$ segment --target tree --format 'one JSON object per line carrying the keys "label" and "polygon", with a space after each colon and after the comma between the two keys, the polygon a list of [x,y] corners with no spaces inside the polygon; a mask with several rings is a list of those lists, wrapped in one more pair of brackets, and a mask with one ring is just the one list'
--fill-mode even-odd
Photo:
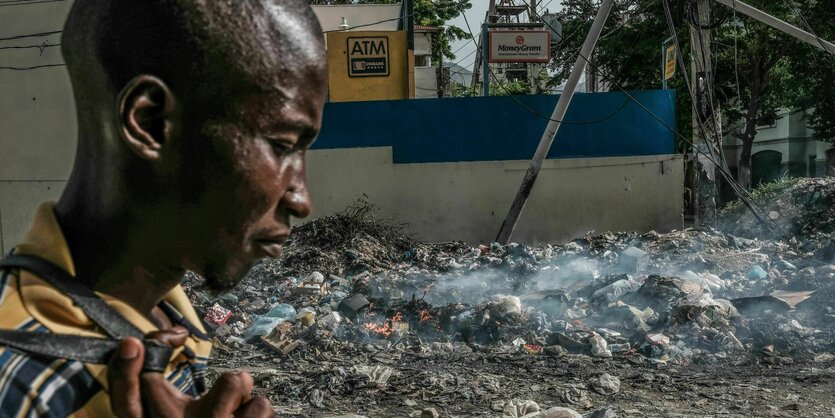
{"label": "tree", "polygon": [[[416,25],[442,27],[444,28],[433,47],[432,56],[433,62],[441,63],[444,58],[453,61],[456,57],[451,48],[452,42],[461,39],[471,39],[470,34],[462,28],[452,25],[446,26],[447,22],[459,16],[463,11],[472,8],[471,0],[412,0],[414,4],[414,21]],[[399,3],[403,0],[309,0],[311,5],[333,5],[356,4],[394,4]]]}
{"label": "tree", "polygon": [[[832,57],[785,34],[739,14],[734,18],[733,13],[723,5],[715,4],[712,18],[715,39],[712,45],[715,83],[711,91],[726,120],[731,122],[728,129],[742,142],[738,176],[741,186],[750,187],[750,159],[757,126],[774,119],[781,108],[808,109],[809,122],[819,139],[831,141],[835,138],[835,63]],[[661,0],[618,0],[591,60],[604,74],[604,82],[608,79],[626,89],[657,88],[660,81],[660,42],[670,35]],[[831,2],[820,0],[747,0],[750,4],[779,18],[802,27],[807,23],[825,38],[835,36],[835,28],[831,23],[835,17]],[[566,35],[564,45],[557,53],[555,84],[565,80],[597,9],[596,2],[589,0],[566,0],[560,15]],[[688,43],[691,11],[697,0],[677,0],[671,4],[686,62],[690,62]],[[677,91],[678,129],[686,137],[691,136],[691,101],[683,77],[676,77],[670,85]],[[805,14],[806,22],[802,23],[790,7],[795,7]]]}
{"label": "tree", "polygon": [[[589,59],[593,64],[586,67],[595,71],[599,86],[609,86],[609,90],[617,90],[618,86],[628,90],[657,89],[661,87],[660,52],[660,43],[670,35],[662,6],[659,0],[617,0],[605,26],[594,53]],[[551,64],[555,74],[549,82],[549,86],[558,86],[567,79],[599,7],[599,2],[590,0],[563,0],[563,8],[557,15],[563,26],[563,37],[559,42]],[[677,130],[686,138],[691,137],[691,101],[686,89],[684,78],[680,76],[682,69],[678,68],[678,75],[670,81],[669,87],[676,90]],[[677,148],[682,154],[689,149],[689,145],[677,139]],[[678,29],[679,39],[687,39],[688,33],[686,29]],[[688,45],[682,44],[684,55],[689,53]]]}
{"label": "tree", "polygon": [[[835,60],[826,54],[788,35],[741,15],[737,15],[737,20],[731,19],[717,29],[715,51],[716,57],[717,85],[725,116],[730,123],[729,130],[741,143],[738,177],[739,183],[745,187],[751,187],[751,154],[758,126],[774,121],[782,109],[807,109],[810,124],[816,131],[817,139],[832,141],[835,137],[833,130],[835,123],[831,118],[835,106],[832,83],[835,72]],[[749,0],[750,4],[792,24],[803,27],[797,13],[815,16],[814,23],[821,22],[820,18],[826,16],[833,18],[833,12],[819,0],[789,0],[778,2],[763,0]],[[827,35],[834,33],[830,24],[820,24],[820,30],[826,30]],[[820,82],[829,79],[829,85]],[[818,77],[809,77],[817,72]]]}

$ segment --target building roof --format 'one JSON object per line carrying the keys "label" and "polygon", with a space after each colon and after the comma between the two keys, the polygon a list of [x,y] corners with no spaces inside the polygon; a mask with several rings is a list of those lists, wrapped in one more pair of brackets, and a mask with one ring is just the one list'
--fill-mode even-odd
{"label": "building roof", "polygon": [[415,25],[414,28],[415,31],[424,32],[439,32],[444,31],[442,27],[433,26]]}
{"label": "building roof", "polygon": [[402,5],[397,4],[360,4],[338,5],[315,5],[311,6],[319,21],[324,31],[336,31],[341,29],[342,19],[345,18],[350,30],[362,30],[373,31],[377,30],[388,31],[393,31],[397,30]]}

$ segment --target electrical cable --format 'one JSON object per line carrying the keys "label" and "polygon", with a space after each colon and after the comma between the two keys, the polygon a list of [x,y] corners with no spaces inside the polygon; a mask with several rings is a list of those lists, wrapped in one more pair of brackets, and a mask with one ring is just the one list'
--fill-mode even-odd
{"label": "electrical cable", "polygon": [[43,43],[45,44],[38,45],[16,46],[0,46],[0,50],[15,49],[34,49],[36,48],[41,50],[42,52],[44,48],[58,47],[62,45],[63,44],[57,43],[59,44],[49,44]]}
{"label": "electrical cable", "polygon": [[[784,239],[784,237],[776,232],[755,207],[753,196],[739,184],[730,172],[729,168],[725,165],[720,164],[711,156],[705,153],[691,142],[679,134],[682,140],[687,143],[699,154],[703,155],[717,166],[719,172],[727,182],[743,204],[753,215],[758,221],[763,228],[777,238]],[[679,65],[686,69],[683,56],[670,9],[667,0],[662,0],[668,27],[674,42],[677,52],[677,58]],[[688,92],[694,104],[696,103],[695,98],[689,78],[685,72],[683,75],[685,79],[685,83]],[[697,125],[703,137],[707,138],[707,132],[700,120],[696,118]],[[778,224],[773,224],[781,229]]]}
{"label": "electrical cable", "polygon": [[26,71],[31,70],[42,68],[55,67],[59,67],[67,65],[65,64],[46,64],[44,65],[39,65],[27,67],[18,67],[0,66],[0,70]]}
{"label": "electrical cable", "polygon": [[0,41],[2,41],[20,39],[32,37],[40,37],[45,36],[62,33],[62,29],[57,31],[44,32],[38,33],[22,35],[18,35],[9,37],[0,38]]}
{"label": "electrical cable", "polygon": [[[630,100],[628,96],[623,103],[618,109],[606,116],[598,119],[587,121],[579,121],[575,122],[563,120],[555,120],[532,109],[517,98],[506,88],[504,84],[498,83],[497,85],[518,105],[531,114],[545,120],[570,125],[576,125],[595,124],[610,119],[622,111],[626,106]],[[492,68],[488,65],[488,69],[493,78],[498,79]],[[464,19],[470,33],[472,34],[472,30],[469,24],[468,20],[465,15]]]}
{"label": "electrical cable", "polygon": [[[396,21],[414,16],[414,14],[409,14],[411,15],[399,16],[399,17],[382,20],[376,22],[354,26],[343,29],[339,29],[323,31],[322,33],[341,32],[351,31],[355,29],[360,28],[377,25],[378,24],[385,23],[393,21]],[[56,0],[59,1],[64,1],[62,0]]]}
{"label": "electrical cable", "polygon": [[7,7],[25,5],[30,5],[46,3],[60,2],[67,1],[65,0],[39,0],[35,1],[24,1],[13,3],[0,3],[0,7]]}
{"label": "electrical cable", "polygon": [[737,99],[741,101],[741,87],[739,81],[738,52],[738,32],[739,28],[737,23],[739,22],[736,13],[736,0],[733,0],[733,15],[734,37],[734,61],[735,81],[737,93]]}
{"label": "electrical cable", "polygon": [[828,47],[811,27],[811,26],[800,11],[796,4],[793,0],[783,0],[789,8],[803,24],[808,31],[810,33],[814,36],[820,45],[823,50],[831,54],[835,54],[835,51],[831,51]]}
{"label": "electrical cable", "polygon": [[[600,74],[608,81],[651,116],[655,119],[663,126],[693,148],[696,152],[701,154],[711,161],[719,167],[719,172],[728,180],[734,190],[746,206],[760,222],[764,228],[776,236],[781,237],[768,226],[762,217],[748,200],[747,192],[738,187],[733,187],[734,185],[738,186],[730,172],[728,171],[710,155],[701,150],[674,128],[669,126],[666,122],[636,99],[628,92],[613,78],[605,74]],[[678,51],[678,58],[684,68],[683,58],[674,29],[672,29],[676,47]],[[600,71],[588,58],[579,53],[577,55],[596,71]],[[472,30],[465,15],[464,17],[469,31],[472,35]],[[668,15],[668,23],[671,21],[665,0],[665,9]],[[528,109],[523,103],[514,98],[517,103]],[[699,126],[703,131],[704,127],[699,122]],[[555,29],[546,23],[547,24],[552,30]],[[693,97],[691,90],[691,98]]]}

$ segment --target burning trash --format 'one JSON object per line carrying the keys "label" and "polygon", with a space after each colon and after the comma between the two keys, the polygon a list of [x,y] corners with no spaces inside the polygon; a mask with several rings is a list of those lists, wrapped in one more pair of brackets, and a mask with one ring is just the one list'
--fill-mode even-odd
{"label": "burning trash", "polygon": [[[243,291],[234,293],[235,303],[191,291],[207,321],[217,327],[217,361],[231,368],[268,364],[279,371],[263,380],[275,402],[320,410],[345,411],[355,400],[367,406],[353,409],[369,416],[406,415],[419,416],[432,407],[438,415],[579,416],[571,407],[589,413],[634,387],[673,389],[666,371],[693,368],[715,372],[748,364],[782,366],[812,361],[816,369],[835,366],[835,269],[819,250],[835,231],[835,223],[818,222],[808,238],[794,243],[757,237],[746,238],[709,228],[657,233],[602,233],[559,245],[483,245],[475,248],[458,242],[432,244],[416,242],[394,228],[371,219],[368,211],[356,209],[334,218],[325,218],[305,224],[292,238],[281,261],[264,261],[254,269]],[[612,413],[612,408],[602,408],[600,417]],[[385,405],[397,398],[398,407]]]}

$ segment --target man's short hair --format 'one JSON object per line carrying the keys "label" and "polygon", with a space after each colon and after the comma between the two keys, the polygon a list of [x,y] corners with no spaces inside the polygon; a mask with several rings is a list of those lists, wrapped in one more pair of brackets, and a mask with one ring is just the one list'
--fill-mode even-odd
{"label": "man's short hair", "polygon": [[[138,74],[150,74],[161,78],[175,90],[185,89],[205,100],[213,97],[226,97],[241,87],[238,83],[259,84],[265,70],[274,73],[302,63],[324,65],[317,55],[322,53],[322,29],[306,0],[76,0],[66,23],[62,41],[64,56],[74,83],[81,81],[85,84],[106,82],[116,92]],[[313,35],[317,45],[299,45],[294,41]]]}

